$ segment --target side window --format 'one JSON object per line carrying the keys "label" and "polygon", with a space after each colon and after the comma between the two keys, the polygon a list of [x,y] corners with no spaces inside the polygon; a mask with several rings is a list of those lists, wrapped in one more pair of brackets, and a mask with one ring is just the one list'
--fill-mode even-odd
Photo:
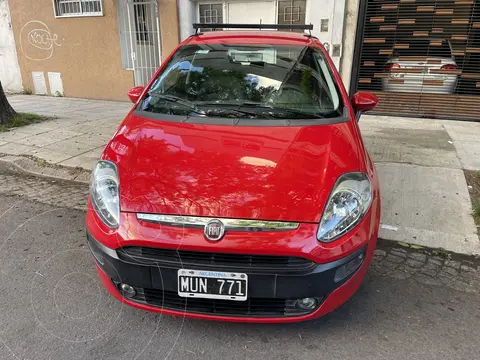
{"label": "side window", "polygon": [[321,76],[319,80],[321,87],[321,92],[320,97],[324,105],[327,103],[329,108],[330,107],[333,109],[338,109],[340,104],[339,91],[334,81],[330,68],[323,55],[319,50],[314,50],[313,55],[316,60],[317,66],[316,68],[321,68],[318,72]]}

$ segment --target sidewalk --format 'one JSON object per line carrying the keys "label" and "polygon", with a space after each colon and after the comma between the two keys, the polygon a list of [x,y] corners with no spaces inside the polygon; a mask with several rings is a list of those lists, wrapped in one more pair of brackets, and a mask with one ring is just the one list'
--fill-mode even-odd
{"label": "sidewalk", "polygon": [[0,153],[15,155],[31,155],[45,160],[50,163],[64,166],[85,168],[91,170],[104,148],[118,126],[132,106],[130,102],[117,102],[67,98],[16,95],[8,97],[10,103],[16,111],[33,113],[56,118],[52,120],[23,127],[4,133],[0,133]]}
{"label": "sidewalk", "polygon": [[[361,116],[360,125],[366,146],[376,165],[380,179],[382,195],[382,225],[380,233],[381,238],[436,248],[441,247],[451,251],[466,254],[480,254],[480,243],[472,216],[472,210],[467,186],[462,169],[480,170],[480,123],[378,116]],[[18,95],[9,97],[10,104],[18,111],[58,117],[54,120],[21,128],[5,133],[0,133],[0,154],[35,156],[52,164],[91,170],[106,144],[132,105],[127,102],[116,102]]]}
{"label": "sidewalk", "polygon": [[382,213],[380,237],[391,240],[401,241],[431,247],[441,247],[455,252],[480,254],[480,245],[476,226],[473,220],[471,203],[463,169],[480,170],[480,123],[425,119],[381,116],[363,116],[359,122],[366,146],[376,166],[380,180],[382,199]]}

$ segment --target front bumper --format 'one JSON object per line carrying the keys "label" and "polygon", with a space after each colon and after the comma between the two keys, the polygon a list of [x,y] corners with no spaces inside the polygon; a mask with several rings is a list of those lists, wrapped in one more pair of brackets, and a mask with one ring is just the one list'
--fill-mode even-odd
{"label": "front bumper", "polygon": [[[191,252],[175,251],[184,257],[185,261],[149,256],[141,254],[141,247],[128,247],[115,250],[107,248],[96,240],[87,232],[88,243],[96,261],[100,275],[108,284],[107,288],[116,294],[123,296],[119,286],[122,282],[135,288],[136,295],[127,299],[138,305],[148,306],[152,310],[172,311],[202,315],[212,315],[243,318],[247,317],[266,318],[287,318],[309,315],[318,309],[326,297],[346,283],[362,267],[367,250],[366,246],[343,258],[329,263],[317,264],[304,258],[302,263],[293,257],[277,257],[285,265],[276,267],[271,256],[266,257],[271,262],[271,266],[254,266],[228,265],[213,261],[202,262],[197,255],[194,264],[192,260]],[[206,299],[185,299],[177,295],[177,273],[180,268],[185,269],[231,272],[246,272],[249,279],[248,300],[244,302]],[[341,279],[335,279],[336,270],[356,259],[361,259],[362,264],[347,276]],[[296,301],[305,298],[315,298],[317,305],[312,310],[304,310],[296,307]],[[290,261],[291,267],[283,259],[295,259]],[[222,254],[223,260],[230,254]]]}
{"label": "front bumper", "polygon": [[[136,221],[132,214],[122,214],[125,227],[112,232],[105,228],[91,208],[87,213],[87,238],[96,262],[98,274],[103,284],[112,295],[128,305],[142,309],[166,314],[215,320],[271,323],[303,321],[325,315],[339,307],[355,293],[366,274],[376,244],[379,216],[376,204],[372,208],[359,225],[346,236],[331,244],[319,244],[315,237],[316,225],[302,224],[297,230],[268,237],[268,242],[263,241],[267,234],[255,233],[248,239],[248,233],[230,235],[216,244],[207,243],[202,237],[183,229],[181,242],[176,229],[167,227],[157,228]],[[188,269],[248,273],[248,301],[237,301],[183,298],[177,295],[177,270]],[[334,280],[337,270],[359,255],[363,256],[363,262],[355,271],[339,281]],[[307,297],[316,298],[316,307],[308,311],[296,308],[296,300]],[[127,298],[119,288],[120,283],[129,284],[137,291],[134,297]],[[220,255],[217,259],[206,263],[197,254]],[[241,257],[250,257],[246,263]],[[252,252],[253,242],[257,245]],[[259,255],[243,255],[253,253]]]}

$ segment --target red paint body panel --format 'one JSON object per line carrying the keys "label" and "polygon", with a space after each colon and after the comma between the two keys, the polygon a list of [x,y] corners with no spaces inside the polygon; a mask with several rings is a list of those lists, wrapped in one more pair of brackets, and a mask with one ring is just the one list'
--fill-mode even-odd
{"label": "red paint body panel", "polygon": [[132,114],[126,126],[122,127],[105,151],[105,158],[118,163],[121,186],[121,211],[253,219],[286,220],[318,223],[321,213],[336,180],[343,173],[359,170],[358,146],[353,134],[353,126],[350,122],[332,125],[318,126],[247,127],[201,125],[143,119]]}
{"label": "red paint body panel", "polygon": [[137,86],[129,90],[127,94],[130,99],[133,103],[136,103],[140,98],[144,90],[144,87],[142,86]]}
{"label": "red paint body panel", "polygon": [[[367,245],[366,260],[355,275],[329,295],[323,303],[314,313],[302,317],[260,318],[230,317],[178,312],[136,303],[123,298],[103,271],[97,268],[100,279],[111,294],[128,305],[147,310],[173,315],[216,320],[259,322],[290,322],[312,319],[326,314],[344,303],[357,290],[365,276],[375,248],[380,219],[379,185],[374,166],[365,149],[349,98],[333,63],[318,40],[297,33],[228,31],[207,33],[186,39],[180,46],[190,43],[293,44],[317,47],[323,52],[331,68],[350,119],[345,123],[314,126],[253,127],[241,126],[189,124],[142,118],[129,113],[104,151],[102,159],[113,161],[118,165],[120,181],[120,227],[114,230],[105,226],[90,205],[87,214],[87,229],[96,240],[111,249],[127,246],[145,246],[197,251],[248,254],[297,256],[307,258],[320,264],[341,259]],[[361,222],[345,235],[329,244],[320,243],[316,237],[319,221],[333,186],[340,175],[352,171],[362,171],[368,175],[372,185],[374,198],[369,210]],[[162,226],[137,220],[135,212],[252,219],[296,221],[301,223],[296,230],[281,232],[240,232],[228,231],[221,241],[214,243],[206,241],[201,229]],[[163,64],[153,78],[164,68],[175,51]],[[152,85],[150,81],[143,93]]]}
{"label": "red paint body panel", "polygon": [[378,97],[375,95],[371,93],[367,92],[358,92],[352,96],[352,103],[356,110],[359,111],[367,111],[371,110],[377,105],[378,101]]}

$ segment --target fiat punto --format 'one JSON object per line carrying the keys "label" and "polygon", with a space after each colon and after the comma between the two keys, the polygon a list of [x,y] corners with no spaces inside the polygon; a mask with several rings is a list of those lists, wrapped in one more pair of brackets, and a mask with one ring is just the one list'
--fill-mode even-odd
{"label": "fiat punto", "polygon": [[216,320],[256,322],[292,322],[316,318],[334,310],[349,299],[361,285],[373,256],[378,234],[380,211],[379,187],[374,165],[365,149],[357,122],[361,113],[374,107],[378,99],[370,93],[357,93],[349,98],[336,69],[319,40],[305,33],[274,31],[247,31],[237,30],[198,32],[181,43],[159,69],[147,86],[133,88],[128,95],[135,104],[110,141],[93,171],[87,216],[87,237],[101,282],[114,297],[133,307],[166,314]]}

